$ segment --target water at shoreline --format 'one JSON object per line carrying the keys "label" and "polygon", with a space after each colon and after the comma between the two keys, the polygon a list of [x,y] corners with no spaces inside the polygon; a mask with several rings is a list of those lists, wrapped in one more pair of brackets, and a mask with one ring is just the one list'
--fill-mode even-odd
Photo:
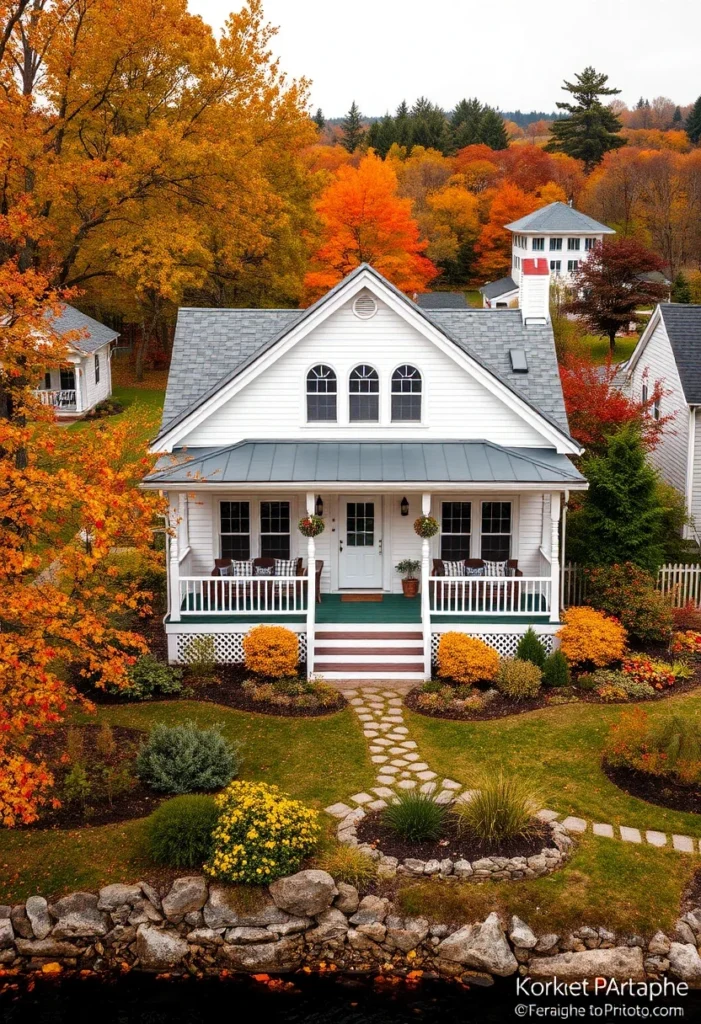
{"label": "water at shoreline", "polygon": [[[0,996],[0,1021],[4,1024],[91,1024],[172,1024],[209,1024],[213,1021],[258,1021],[262,1024],[410,1024],[413,1020],[438,1024],[503,1024],[529,1015],[515,1012],[518,1002],[515,979],[498,980],[492,988],[467,988],[447,982],[422,980],[419,984],[376,984],[372,979],[298,975],[285,977],[271,987],[248,978],[160,980],[153,976],[133,974],[119,979],[68,979],[61,981],[38,979],[32,990],[27,992],[26,981],[18,982],[17,989]],[[636,1005],[646,1007],[642,1015],[653,1015],[651,1004],[629,1000],[609,1000],[619,1006],[617,1011],[604,1012],[604,1000],[545,1000],[537,1002],[551,1005],[550,1019],[595,1019],[606,1022],[634,1017]],[[701,1022],[701,992],[695,991],[683,999],[674,1000],[684,1011],[676,1017],[687,1022]],[[567,1004],[578,1009],[561,1012]],[[591,1013],[593,1001],[600,1012]]]}

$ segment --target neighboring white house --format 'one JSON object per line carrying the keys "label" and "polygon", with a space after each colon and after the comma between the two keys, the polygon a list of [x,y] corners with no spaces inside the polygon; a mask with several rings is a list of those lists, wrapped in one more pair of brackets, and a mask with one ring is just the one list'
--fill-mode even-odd
{"label": "neighboring white house", "polygon": [[52,330],[61,336],[76,332],[68,346],[69,350],[65,366],[49,368],[45,371],[44,378],[36,392],[43,404],[52,406],[58,419],[75,419],[83,415],[112,394],[111,350],[119,334],[93,318],[66,304],[60,316],[51,321]]}
{"label": "neighboring white house", "polygon": [[603,240],[604,235],[615,234],[614,230],[561,202],[554,202],[504,227],[512,232],[512,255],[510,276],[489,283],[480,289],[485,308],[508,308],[518,306],[518,290],[523,260],[530,258],[543,258],[547,260],[551,276],[567,284],[582,261],[586,260],[596,244]]}
{"label": "neighboring white house", "polygon": [[[581,450],[569,434],[548,311],[547,271],[531,262],[522,277],[523,310],[421,309],[368,265],[361,266],[307,310],[180,309],[161,430],[151,449],[162,456],[143,486],[168,493],[174,534],[169,541],[169,613],[165,624],[171,661],[181,660],[194,635],[213,635],[219,660],[240,661],[242,637],[253,623],[282,622],[299,633],[301,652],[310,670],[331,678],[425,678],[442,631],[458,628],[485,637],[504,653],[513,653],[519,637],[531,623],[550,645],[560,617],[559,535],[567,492],[588,486],[569,458]],[[420,562],[420,597],[404,598],[397,563],[408,558]],[[322,514],[326,529],[315,539],[304,538],[296,526],[301,516]],[[439,521],[439,534],[428,541],[416,536],[414,520],[429,513]]]}
{"label": "neighboring white house", "polygon": [[655,417],[674,416],[669,428],[664,430],[659,444],[649,456],[666,480],[685,496],[687,508],[697,525],[687,529],[687,535],[699,540],[698,532],[701,521],[701,420],[697,428],[697,411],[701,404],[701,305],[664,303],[657,306],[634,351],[623,368],[626,389],[634,398],[647,400],[657,381],[662,381],[666,393],[650,412]]}

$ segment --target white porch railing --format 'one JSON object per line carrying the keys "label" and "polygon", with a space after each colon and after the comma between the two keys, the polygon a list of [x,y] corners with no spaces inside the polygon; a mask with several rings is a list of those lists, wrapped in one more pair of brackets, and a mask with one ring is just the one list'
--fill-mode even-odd
{"label": "white porch railing", "polygon": [[488,615],[501,616],[508,615],[549,614],[551,610],[551,577],[488,577],[471,576],[467,577],[432,577],[429,582],[430,610],[432,615]]}
{"label": "white porch railing", "polygon": [[[306,613],[309,599],[309,580],[308,576],[212,577],[180,576],[178,580],[179,594],[179,612],[181,617],[206,614],[210,615],[289,614]],[[314,593],[312,579],[312,601]]]}
{"label": "white porch railing", "polygon": [[38,389],[33,392],[40,400],[42,405],[49,406],[60,410],[71,411],[76,411],[77,407],[77,393],[75,389],[50,390],[44,389]]}

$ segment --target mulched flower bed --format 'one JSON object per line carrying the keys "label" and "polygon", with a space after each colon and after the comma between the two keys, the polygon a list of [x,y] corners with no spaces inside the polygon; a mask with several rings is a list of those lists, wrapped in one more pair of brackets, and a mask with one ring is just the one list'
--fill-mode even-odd
{"label": "mulched flower bed", "polygon": [[[163,794],[157,794],[138,780],[133,771],[134,762],[145,733],[136,729],[118,726],[111,727],[115,746],[114,753],[106,755],[98,750],[100,727],[96,725],[85,725],[77,728],[83,737],[83,753],[81,761],[86,771],[91,789],[83,801],[65,799],[64,792],[65,779],[71,769],[71,763],[65,760],[68,727],[59,727],[49,734],[38,736],[32,746],[32,755],[45,760],[56,781],[53,793],[63,803],[60,808],[43,808],[39,822],[21,827],[25,829],[71,829],[108,824],[146,816],[165,798]],[[121,778],[121,784],[117,783],[111,803],[106,792],[105,770]],[[122,792],[116,791],[122,786],[128,787]]]}
{"label": "mulched flower bed", "polygon": [[484,721],[518,715],[548,707],[560,706],[571,703],[582,703],[602,705],[645,705],[670,698],[693,690],[701,686],[701,666],[696,665],[694,677],[686,679],[678,679],[674,686],[658,691],[651,687],[651,697],[640,700],[632,699],[603,700],[593,691],[581,689],[575,686],[542,689],[536,698],[518,701],[498,693],[481,708],[462,708],[458,707],[432,708],[421,707],[418,703],[418,698],[422,691],[421,685],[414,688],[405,696],[404,703],[410,710],[427,717],[467,721]]}
{"label": "mulched flower bed", "polygon": [[250,678],[250,673],[238,666],[223,666],[217,670],[217,681],[207,682],[195,682],[186,676],[186,683],[191,689],[189,699],[207,701],[235,708],[239,710],[282,717],[321,717],[336,713],[347,706],[347,699],[339,692],[332,704],[312,706],[299,702],[299,698],[292,697],[289,704],[280,704],[273,701],[254,700],[251,695],[242,688],[242,683]]}
{"label": "mulched flower bed", "polygon": [[443,835],[438,841],[411,842],[404,840],[384,824],[381,811],[370,813],[356,825],[358,842],[373,845],[380,849],[384,855],[397,857],[400,861],[407,857],[427,861],[433,859],[439,860],[448,858],[454,861],[462,859],[474,861],[484,857],[500,856],[509,858],[520,856],[527,857],[539,854],[545,848],[557,849],[553,841],[551,826],[535,821],[532,835],[527,838],[518,838],[499,844],[488,844],[465,835],[459,836],[454,820],[450,814],[446,815]]}
{"label": "mulched flower bed", "polygon": [[679,783],[643,772],[621,766],[611,766],[604,761],[602,767],[609,780],[626,793],[655,805],[683,812],[701,813],[701,790],[696,786]]}

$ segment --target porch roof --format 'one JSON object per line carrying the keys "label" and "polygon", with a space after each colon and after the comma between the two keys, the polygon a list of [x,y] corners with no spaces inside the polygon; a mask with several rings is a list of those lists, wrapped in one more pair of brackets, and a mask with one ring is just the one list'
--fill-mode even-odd
{"label": "porch roof", "polygon": [[505,448],[488,441],[430,441],[426,442],[366,441],[309,441],[245,440],[231,446],[202,449],[181,449],[161,458],[143,484],[152,488],[173,484],[203,487],[230,484],[371,484],[525,484],[556,485],[579,488],[586,486],[586,481],[566,456],[547,448]]}

